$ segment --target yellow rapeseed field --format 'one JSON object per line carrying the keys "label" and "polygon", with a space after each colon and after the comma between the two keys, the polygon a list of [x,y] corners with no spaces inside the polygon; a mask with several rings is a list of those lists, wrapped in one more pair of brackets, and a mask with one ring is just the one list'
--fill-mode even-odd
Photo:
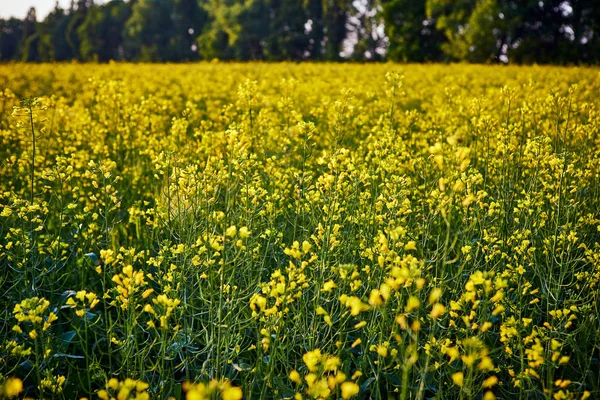
{"label": "yellow rapeseed field", "polygon": [[450,65],[254,64],[116,65],[0,65],[0,398],[105,399],[350,399],[579,399],[600,398],[600,69],[589,68],[517,67]]}

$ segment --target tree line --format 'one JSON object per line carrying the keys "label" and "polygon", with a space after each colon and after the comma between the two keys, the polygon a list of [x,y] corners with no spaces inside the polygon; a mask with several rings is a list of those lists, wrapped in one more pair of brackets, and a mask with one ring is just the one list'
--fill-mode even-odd
{"label": "tree line", "polygon": [[98,4],[91,0],[72,0],[68,10],[57,5],[43,20],[38,20],[35,8],[31,8],[24,19],[0,19],[0,61],[44,62],[77,60],[105,62],[111,60],[173,62],[220,59],[225,60],[388,60],[410,62],[446,62],[450,61],[570,64],[575,63],[597,64],[600,59],[600,8],[594,0],[254,0],[113,0]]}

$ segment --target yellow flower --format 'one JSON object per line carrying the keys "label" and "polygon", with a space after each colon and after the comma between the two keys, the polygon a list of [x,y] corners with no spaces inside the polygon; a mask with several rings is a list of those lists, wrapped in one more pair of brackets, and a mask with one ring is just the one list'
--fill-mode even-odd
{"label": "yellow flower", "polygon": [[350,314],[353,316],[357,316],[361,312],[366,311],[370,309],[369,305],[362,302],[358,297],[354,296],[349,297],[345,295],[340,296],[340,301],[345,304],[345,306],[350,308]]}
{"label": "yellow flower", "polygon": [[407,242],[405,246],[404,245],[404,250],[406,251],[417,250],[416,243],[416,242],[412,240],[408,242]]}
{"label": "yellow flower", "polygon": [[569,362],[570,358],[569,356],[562,356],[559,360],[559,365],[561,365],[565,364]]}
{"label": "yellow flower", "polygon": [[23,389],[23,385],[22,381],[18,378],[8,378],[5,383],[4,388],[4,395],[8,398],[12,398],[17,396],[21,393]]}
{"label": "yellow flower", "polygon": [[486,391],[483,397],[483,400],[495,400],[496,398],[496,396],[490,391]]}
{"label": "yellow flower", "polygon": [[119,381],[115,378],[111,378],[107,383],[107,388],[109,388],[113,390],[117,390],[119,386]]}
{"label": "yellow flower", "polygon": [[451,363],[459,357],[460,355],[459,351],[457,347],[451,347],[446,350],[446,354],[449,358],[450,356],[450,363]]}
{"label": "yellow flower", "polygon": [[331,392],[329,388],[327,380],[325,378],[315,381],[311,386],[310,384],[308,392],[312,397],[317,398],[328,398]]}
{"label": "yellow flower", "polygon": [[461,372],[457,372],[451,375],[453,381],[457,386],[462,387],[463,385],[464,378],[464,374]]}
{"label": "yellow flower", "polygon": [[367,325],[367,322],[363,320],[364,321],[361,321],[354,325],[355,330],[356,329],[359,329]]}
{"label": "yellow flower", "polygon": [[228,228],[227,228],[225,232],[225,236],[232,237],[233,237],[236,235],[237,231],[237,229],[235,225],[233,225]]}
{"label": "yellow flower", "polygon": [[446,307],[439,303],[435,303],[437,304],[434,304],[430,313],[431,317],[435,319],[442,315],[446,312]]}
{"label": "yellow flower", "polygon": [[295,383],[299,385],[302,383],[302,380],[298,371],[294,370],[292,370],[289,375],[289,379]]}
{"label": "yellow flower", "polygon": [[463,199],[462,204],[465,208],[466,207],[470,206],[476,199],[476,197],[471,193],[470,193]]}
{"label": "yellow flower", "polygon": [[305,254],[309,252],[312,247],[312,245],[307,241],[303,241],[302,246],[302,250]]}
{"label": "yellow flower", "polygon": [[405,308],[405,312],[410,312],[416,309],[420,306],[420,300],[415,296],[410,296],[408,300]]}
{"label": "yellow flower", "polygon": [[244,226],[239,229],[239,234],[240,238],[244,239],[249,237],[252,234],[246,226]]}
{"label": "yellow flower", "polygon": [[319,349],[314,349],[316,350],[310,351],[308,352],[303,355],[303,360],[305,363],[309,371],[313,372],[317,370],[317,366],[321,360],[322,355]]}
{"label": "yellow flower", "polygon": [[492,360],[490,357],[484,356],[486,357],[483,357],[478,365],[478,369],[482,370],[483,371],[488,371],[494,369],[494,365]]}
{"label": "yellow flower", "polygon": [[498,378],[495,376],[490,376],[490,377],[484,380],[482,384],[482,388],[490,388],[497,384],[498,382]]}
{"label": "yellow flower", "polygon": [[552,339],[551,342],[551,348],[553,351],[558,349],[562,347],[562,344],[558,341],[554,339]]}
{"label": "yellow flower", "polygon": [[223,389],[221,393],[221,396],[223,400],[238,400],[242,399],[243,395],[241,388],[237,387],[229,386]]}
{"label": "yellow flower", "polygon": [[499,305],[492,311],[492,315],[496,316],[497,315],[501,313],[505,310],[505,307],[501,305]]}
{"label": "yellow flower", "polygon": [[376,349],[377,352],[379,356],[386,358],[388,354],[388,349],[387,347],[382,345],[378,345]]}
{"label": "yellow flower", "polygon": [[337,357],[328,357],[326,358],[324,364],[323,362],[323,367],[325,371],[333,371],[337,369],[341,364],[341,360]]}
{"label": "yellow flower", "polygon": [[326,292],[328,292],[337,287],[337,286],[333,280],[330,280],[324,283],[322,288],[321,291]]}
{"label": "yellow flower", "polygon": [[434,288],[430,294],[428,300],[429,304],[432,304],[438,301],[440,298],[443,292],[444,291],[440,288]]}
{"label": "yellow flower", "polygon": [[341,394],[343,399],[348,399],[356,395],[360,392],[360,387],[356,383],[347,381],[341,384]]}
{"label": "yellow flower", "polygon": [[376,307],[381,306],[384,302],[384,300],[379,289],[373,289],[370,293],[369,300],[370,301],[368,301],[371,306]]}

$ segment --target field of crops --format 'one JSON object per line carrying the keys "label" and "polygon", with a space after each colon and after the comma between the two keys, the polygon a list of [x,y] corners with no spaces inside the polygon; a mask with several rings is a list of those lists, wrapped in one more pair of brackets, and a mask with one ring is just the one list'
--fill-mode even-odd
{"label": "field of crops", "polygon": [[318,64],[203,64],[189,65],[2,65],[0,74],[0,397],[134,399],[390,398],[407,399],[600,399],[600,70],[588,68]]}

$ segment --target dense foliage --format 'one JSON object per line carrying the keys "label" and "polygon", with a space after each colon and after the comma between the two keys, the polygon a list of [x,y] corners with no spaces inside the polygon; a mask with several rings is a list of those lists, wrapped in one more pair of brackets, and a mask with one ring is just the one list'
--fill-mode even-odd
{"label": "dense foliage", "polygon": [[599,70],[582,68],[453,66],[410,66],[399,72],[396,65],[233,64],[206,63],[193,65],[0,65],[0,211],[0,376],[0,396],[21,395],[50,398],[182,398],[199,399],[219,394],[222,398],[461,398],[579,399],[600,397],[600,285],[600,156]]}
{"label": "dense foliage", "polygon": [[23,21],[15,18],[0,21],[0,61],[103,61],[116,60],[170,62],[219,59],[224,60],[386,60],[416,62],[433,61],[504,62],[558,64],[586,63],[597,64],[600,59],[600,7],[595,6],[596,0],[422,0],[116,0],[95,4],[93,0],[76,0],[67,11],[58,6],[40,22],[33,7]]}

